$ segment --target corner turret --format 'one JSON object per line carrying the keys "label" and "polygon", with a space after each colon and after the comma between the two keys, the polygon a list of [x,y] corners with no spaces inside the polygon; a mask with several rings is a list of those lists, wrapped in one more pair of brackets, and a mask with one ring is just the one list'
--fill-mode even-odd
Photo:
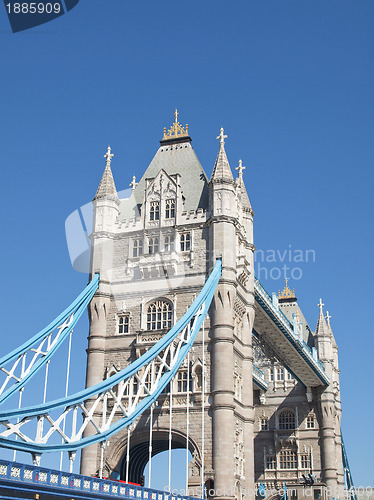
{"label": "corner turret", "polygon": [[232,173],[225,150],[224,144],[227,137],[224,133],[224,129],[222,127],[220,130],[220,134],[217,138],[220,142],[219,150],[213,170],[210,181],[212,183],[223,182],[230,183],[234,183],[234,181]]}

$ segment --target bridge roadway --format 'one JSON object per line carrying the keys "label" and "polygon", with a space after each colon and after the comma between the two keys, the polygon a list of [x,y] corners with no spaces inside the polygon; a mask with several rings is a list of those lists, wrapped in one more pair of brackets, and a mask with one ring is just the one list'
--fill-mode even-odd
{"label": "bridge roadway", "polygon": [[[254,334],[261,338],[270,345],[273,350],[289,371],[303,384],[307,387],[329,386],[329,379],[326,374],[324,366],[318,359],[316,350],[311,348],[302,340],[298,336],[293,327],[279,307],[276,300],[269,295],[258,280],[255,280],[255,290],[256,308],[254,324]],[[257,386],[259,385],[255,379],[255,369],[253,375]]]}
{"label": "bridge roadway", "polygon": [[132,484],[127,484],[121,481],[115,481],[54,470],[19,463],[0,460],[0,498],[10,500],[17,499],[63,500],[94,499],[157,500],[195,500],[191,497],[171,494],[166,492],[142,487]]}

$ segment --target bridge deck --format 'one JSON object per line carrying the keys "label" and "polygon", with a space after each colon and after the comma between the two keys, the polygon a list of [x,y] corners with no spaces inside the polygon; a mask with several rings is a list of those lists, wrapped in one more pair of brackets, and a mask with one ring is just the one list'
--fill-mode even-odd
{"label": "bridge deck", "polygon": [[292,326],[281,310],[274,304],[272,299],[257,279],[255,281],[255,287],[256,309],[254,325],[254,332],[268,343],[290,372],[301,382],[307,387],[312,387],[325,386],[329,385],[329,381],[322,363],[318,359],[316,355],[294,332]]}

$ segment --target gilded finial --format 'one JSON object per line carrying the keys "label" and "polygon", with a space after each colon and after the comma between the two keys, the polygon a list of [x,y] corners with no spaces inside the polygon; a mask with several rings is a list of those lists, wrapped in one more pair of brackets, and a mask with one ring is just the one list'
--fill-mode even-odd
{"label": "gilded finial", "polygon": [[242,165],[242,161],[240,158],[238,167],[236,167],[236,170],[238,170],[238,175],[241,180],[243,176],[243,171],[244,169],[245,171],[246,167]]}
{"label": "gilded finial", "polygon": [[185,128],[182,127],[178,121],[178,117],[179,113],[178,114],[177,108],[174,113],[175,119],[174,123],[173,124],[167,132],[166,126],[165,128],[164,126],[164,131],[163,140],[168,139],[175,137],[187,137],[188,135],[188,126],[187,124]]}
{"label": "gilded finial", "polygon": [[285,278],[285,286],[282,292],[280,290],[278,293],[278,298],[281,299],[289,299],[291,298],[296,299],[295,292],[294,288],[291,292],[291,290],[288,286],[288,280],[289,279]]}
{"label": "gilded finial", "polygon": [[219,137],[218,135],[216,139],[220,141],[220,145],[223,146],[225,144],[225,140],[228,136],[224,134],[224,130],[221,126],[220,133]]}
{"label": "gilded finial", "polygon": [[106,166],[110,167],[112,158],[113,158],[114,154],[111,153],[111,148],[112,147],[108,146],[106,154],[105,153],[104,158],[106,158]]}

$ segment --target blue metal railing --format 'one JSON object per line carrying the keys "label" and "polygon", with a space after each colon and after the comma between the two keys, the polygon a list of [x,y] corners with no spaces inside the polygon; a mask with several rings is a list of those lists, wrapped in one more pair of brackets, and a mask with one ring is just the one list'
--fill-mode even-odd
{"label": "blue metal railing", "polygon": [[352,477],[348,460],[348,458],[344,442],[342,433],[341,433],[342,455],[342,457],[344,472],[345,481],[347,490],[348,490],[349,494],[351,500],[357,500],[357,496]]}
{"label": "blue metal railing", "polygon": [[329,380],[325,372],[325,368],[322,362],[313,356],[313,352],[307,344],[296,335],[290,322],[279,308],[274,305],[272,298],[261,284],[259,280],[255,278],[254,282],[255,294],[257,300],[263,308],[269,315],[286,337],[317,375],[325,386],[329,385]]}
{"label": "blue metal railing", "polygon": [[264,373],[256,366],[253,363],[252,365],[252,374],[253,378],[256,382],[263,390],[267,390],[268,386],[267,382],[266,382]]}
{"label": "blue metal railing", "polygon": [[0,460],[0,492],[2,487],[17,487],[21,489],[31,487],[35,491],[52,488],[58,490],[65,490],[69,496],[80,493],[86,494],[88,498],[125,498],[137,500],[192,500],[194,497],[178,495],[174,495],[168,492],[147,488],[119,481],[87,476],[34,466],[10,461]]}

